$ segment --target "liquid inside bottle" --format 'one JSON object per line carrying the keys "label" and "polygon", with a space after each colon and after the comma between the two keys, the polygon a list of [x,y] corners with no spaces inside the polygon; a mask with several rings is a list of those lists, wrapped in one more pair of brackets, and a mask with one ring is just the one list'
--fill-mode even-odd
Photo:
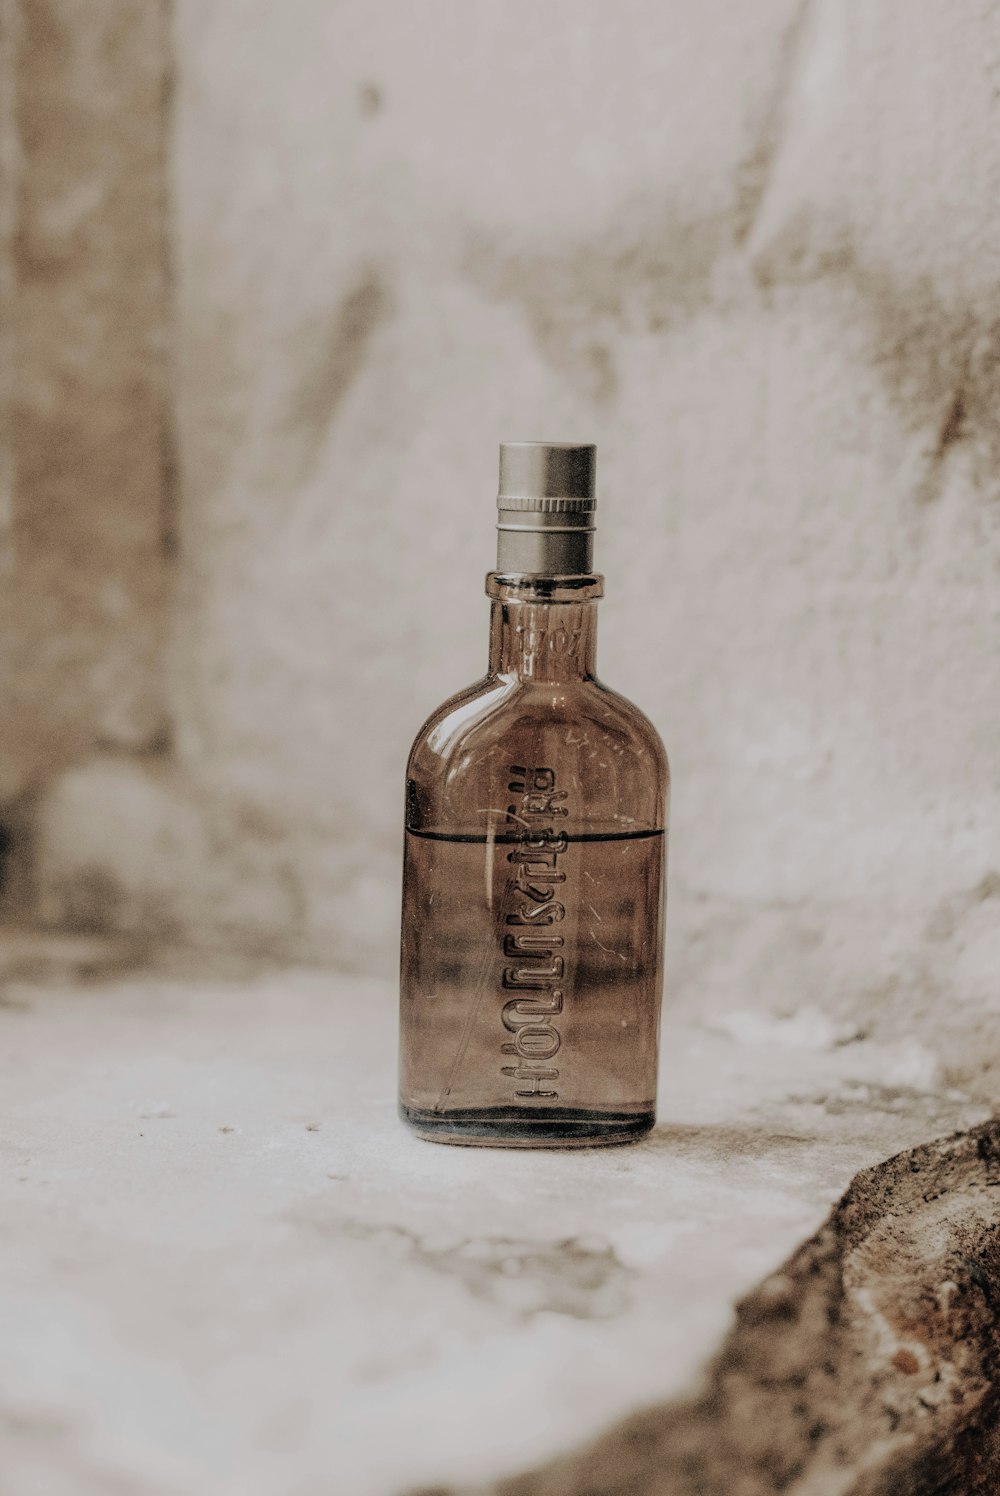
{"label": "liquid inside bottle", "polygon": [[[421,1135],[439,1141],[507,1146],[583,1146],[641,1138],[655,1119],[663,928],[667,766],[659,736],[636,708],[598,681],[594,668],[599,577],[591,571],[492,572],[487,586],[493,600],[490,668],[484,680],[444,704],[417,736],[408,765],[401,965],[400,1113]],[[561,559],[554,526],[542,541],[547,565]],[[542,452],[589,452],[594,449],[544,448]],[[556,484],[569,486],[557,463]],[[573,494],[540,495],[569,502]]]}

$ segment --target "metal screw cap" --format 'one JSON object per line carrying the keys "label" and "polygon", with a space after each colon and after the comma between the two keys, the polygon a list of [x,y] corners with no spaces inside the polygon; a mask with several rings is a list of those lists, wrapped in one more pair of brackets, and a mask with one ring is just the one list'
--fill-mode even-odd
{"label": "metal screw cap", "polygon": [[497,571],[509,573],[552,575],[575,575],[591,573],[594,529],[596,448],[593,444],[520,442],[500,444],[500,466]]}
{"label": "metal screw cap", "polygon": [[[594,508],[596,448],[593,444],[581,445],[559,443],[518,442],[501,444],[499,498],[590,500],[588,508]],[[509,507],[501,502],[500,508]]]}

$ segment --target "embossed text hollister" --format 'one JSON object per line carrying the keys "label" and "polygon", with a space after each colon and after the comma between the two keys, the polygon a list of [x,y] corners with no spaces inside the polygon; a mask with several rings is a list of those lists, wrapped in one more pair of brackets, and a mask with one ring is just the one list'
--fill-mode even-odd
{"label": "embossed text hollister", "polygon": [[566,906],[558,896],[567,877],[561,861],[568,844],[558,825],[567,816],[566,793],[557,788],[555,771],[551,767],[515,765],[510,768],[509,790],[518,798],[508,808],[509,823],[519,829],[519,840],[507,857],[513,868],[503,947],[502,989],[509,995],[501,1010],[503,1029],[513,1037],[502,1044],[501,1051],[516,1062],[503,1065],[500,1072],[513,1080],[517,1099],[557,1099],[559,1070],[553,1063],[562,1043],[556,1021],[563,1009],[566,975],[565,940],[553,927],[563,921]]}

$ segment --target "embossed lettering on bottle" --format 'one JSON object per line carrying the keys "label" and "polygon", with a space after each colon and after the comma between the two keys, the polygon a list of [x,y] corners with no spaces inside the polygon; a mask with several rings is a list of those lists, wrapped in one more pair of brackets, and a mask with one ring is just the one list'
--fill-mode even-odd
{"label": "embossed lettering on bottle", "polygon": [[563,1009],[566,974],[565,936],[554,931],[539,933],[545,926],[554,926],[565,917],[565,904],[555,896],[567,878],[559,862],[569,844],[556,827],[558,817],[567,817],[566,792],[557,788],[554,768],[513,765],[508,789],[519,797],[507,810],[511,825],[519,828],[517,845],[507,856],[515,871],[509,883],[511,906],[504,919],[510,930],[504,935],[502,989],[522,994],[505,1001],[501,1012],[503,1026],[514,1038],[502,1044],[502,1055],[516,1057],[516,1062],[503,1065],[500,1072],[513,1080],[515,1097],[556,1100],[559,1071],[553,1064],[562,1042],[556,1022]]}

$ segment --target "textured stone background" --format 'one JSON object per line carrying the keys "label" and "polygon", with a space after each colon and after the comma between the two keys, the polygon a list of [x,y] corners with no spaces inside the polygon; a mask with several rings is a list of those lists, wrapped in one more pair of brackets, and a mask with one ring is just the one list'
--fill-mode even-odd
{"label": "textured stone background", "polygon": [[[943,1053],[992,1020],[997,942],[1000,710],[997,469],[1000,9],[896,0],[679,4],[467,0],[463,5],[179,0],[175,23],[176,109],[170,146],[179,514],[175,628],[165,703],[174,755],[77,759],[39,805],[38,890],[49,920],[166,930],[390,971],[394,960],[402,761],[423,714],[483,667],[497,441],[520,436],[595,440],[601,449],[602,672],[657,720],[673,757],[671,992],[702,1004],[846,1007],[896,1026],[951,1013]],[[76,507],[90,527],[113,526],[117,593],[62,569],[46,591],[71,658],[96,651],[107,673],[131,650],[111,698],[125,719],[103,737],[120,749],[155,742],[158,696],[148,683],[150,612],[131,603],[158,585],[153,495],[125,478]],[[46,688],[47,711],[100,719],[101,691],[74,667]],[[113,643],[102,614],[65,612],[78,590],[122,605]],[[73,408],[111,419],[99,387]],[[138,57],[156,8],[133,24]],[[114,505],[130,494],[120,547]]]}
{"label": "textured stone background", "polygon": [[[0,0],[0,863],[0,914],[23,925],[0,931],[5,1250],[0,1435],[23,1489],[149,1492],[329,1490],[329,1471],[377,1496],[407,1480],[484,1480],[547,1456],[643,1401],[688,1393],[737,1296],[817,1225],[855,1169],[991,1112],[1000,1082],[1000,666],[997,662],[1000,5],[916,0],[468,1],[410,6],[399,0]],[[572,1160],[423,1148],[392,1119],[392,1037],[403,758],[423,714],[483,668],[497,442],[514,437],[597,440],[601,454],[602,672],[655,717],[675,766],[669,988],[660,1127],[641,1148]],[[960,1369],[995,1347],[994,1156],[937,1193],[914,1182],[879,1206],[872,1280],[848,1328],[868,1344],[857,1460],[895,1417],[938,1452],[968,1423],[984,1491],[996,1489],[995,1399],[966,1377],[963,1404],[923,1398],[941,1348],[907,1314],[920,1285],[951,1307],[940,1357]],[[176,975],[95,980],[134,946],[100,931],[228,948],[236,977],[213,981],[204,949]],[[801,1423],[792,1296],[775,1308],[784,1411]],[[651,1479],[666,1478],[678,1409],[650,1413]],[[807,1246],[787,1267],[804,1273],[802,1325],[825,1313]],[[343,974],[259,970],[260,954],[336,962]],[[695,1431],[711,1456],[730,1427],[711,1400]],[[747,1451],[773,1424],[750,1398]],[[914,1176],[914,1156],[871,1177]],[[572,1460],[551,1478],[577,1490]]]}

